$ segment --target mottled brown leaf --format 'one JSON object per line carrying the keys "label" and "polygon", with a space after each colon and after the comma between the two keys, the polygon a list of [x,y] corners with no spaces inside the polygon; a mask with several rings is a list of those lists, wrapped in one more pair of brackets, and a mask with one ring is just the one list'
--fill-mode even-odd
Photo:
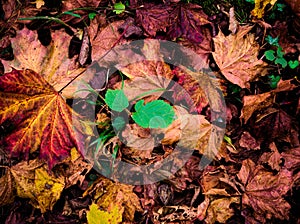
{"label": "mottled brown leaf", "polygon": [[269,146],[269,147],[271,150],[271,152],[266,152],[263,154],[262,155],[259,160],[260,162],[268,164],[273,170],[279,171],[281,167],[282,161],[282,157],[280,153],[279,153],[277,148],[274,142],[272,142]]}
{"label": "mottled brown leaf", "polygon": [[277,174],[275,175],[271,172],[266,170],[263,166],[255,164],[252,160],[248,159],[243,161],[241,170],[239,171],[238,176],[245,188],[245,191],[242,198],[242,202],[244,207],[248,206],[253,208],[255,218],[265,224],[267,218],[273,217],[284,220],[284,219],[288,219],[289,211],[291,206],[283,197],[291,187],[292,179],[291,172],[286,170],[282,170]]}
{"label": "mottled brown leaf", "polygon": [[2,206],[10,203],[14,201],[15,195],[15,183],[12,177],[12,175],[10,169],[7,169],[4,175],[0,179],[0,206]]}
{"label": "mottled brown leaf", "polygon": [[298,148],[293,148],[286,151],[281,154],[284,159],[284,165],[287,169],[292,170],[298,169],[300,166],[300,147],[296,147]]}
{"label": "mottled brown leaf", "polygon": [[226,79],[242,88],[249,88],[250,84],[249,82],[254,80],[258,77],[263,76],[267,74],[266,63],[258,59],[259,48],[259,44],[255,40],[254,34],[250,34],[251,26],[241,26],[236,34],[231,34],[226,36],[220,31],[218,35],[214,39],[215,51],[212,53],[214,58],[222,73],[226,78]]}

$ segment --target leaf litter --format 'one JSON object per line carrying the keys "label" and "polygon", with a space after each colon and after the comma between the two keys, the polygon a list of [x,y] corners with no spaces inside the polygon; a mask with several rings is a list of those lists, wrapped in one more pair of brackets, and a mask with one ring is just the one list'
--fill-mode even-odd
{"label": "leaf litter", "polygon": [[[281,2],[265,0],[246,1],[252,10],[240,9],[238,3],[215,1],[219,13],[207,15],[207,4],[176,2],[152,3],[135,1],[115,3],[92,1],[67,0],[58,5],[43,1],[30,2],[4,1],[2,7],[0,53],[3,74],[0,78],[0,155],[1,167],[0,189],[2,212],[1,219],[8,223],[28,221],[38,223],[54,222],[61,220],[66,223],[192,223],[196,220],[206,223],[274,223],[285,222],[296,223],[299,218],[297,211],[299,174],[299,65],[299,17],[299,0],[287,1],[290,7],[282,7]],[[113,92],[119,97],[123,96],[124,105],[115,105],[109,100],[96,109],[95,128],[105,137],[98,148],[89,147],[89,154],[96,150],[104,157],[113,154],[115,161],[107,166],[113,168],[122,160],[137,165],[154,164],[171,155],[175,145],[180,139],[180,147],[191,147],[195,151],[185,165],[169,179],[148,185],[131,186],[112,181],[98,174],[82,154],[83,145],[95,140],[94,133],[71,108],[67,99],[82,103],[84,97],[92,97],[92,93],[81,94],[77,91],[85,83],[96,87],[99,83],[105,87],[100,93],[100,98]],[[146,40],[139,56],[154,59],[150,61],[141,60],[137,63],[117,68],[124,74],[124,81],[116,74],[106,81],[106,70],[94,76],[85,69],[90,63],[108,54],[111,58],[99,63],[100,67],[110,65],[117,61],[117,55],[110,49],[139,38],[150,38],[174,41],[196,52],[205,62],[189,60],[196,69],[208,62],[221,86],[228,108],[226,136],[215,159],[204,169],[199,169],[199,162],[205,151],[213,125],[210,121],[211,109],[219,103],[208,88],[206,77],[163,62],[159,44],[154,47]],[[132,122],[125,126],[119,123],[118,130],[123,137],[133,134],[139,137],[125,145],[115,136],[106,135],[111,128],[102,123],[111,123],[110,113],[123,111],[131,103],[135,104]],[[155,118],[155,113],[145,119],[143,107],[151,104],[174,109],[175,115],[164,118],[165,126],[155,128],[150,120]],[[274,38],[278,37],[278,42],[284,53],[283,58],[291,65],[284,68],[265,59],[265,52],[274,50],[265,37],[270,34]],[[164,95],[159,91],[140,96],[152,89],[168,89],[177,103],[173,105],[162,99]],[[53,21],[33,20],[16,20],[23,17],[33,17],[38,15],[51,17]],[[69,51],[74,43],[74,37],[80,44],[73,57],[69,59]],[[41,28],[50,31],[50,41],[46,45],[41,34]],[[160,144],[155,143],[159,139],[149,138],[153,126],[155,136],[159,136]],[[195,127],[201,131],[197,136],[194,132]],[[168,168],[156,166],[168,173]],[[194,77],[200,78],[200,83],[195,82]],[[84,39],[79,35],[84,29]],[[180,162],[174,159],[172,166]],[[125,86],[120,95],[120,86]],[[140,146],[146,149],[141,153]],[[127,51],[129,57],[134,53]]]}

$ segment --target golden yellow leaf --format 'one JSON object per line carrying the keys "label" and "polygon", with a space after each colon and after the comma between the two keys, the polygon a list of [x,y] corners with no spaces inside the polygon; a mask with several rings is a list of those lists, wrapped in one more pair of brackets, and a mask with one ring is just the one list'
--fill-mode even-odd
{"label": "golden yellow leaf", "polygon": [[55,203],[60,197],[60,195],[65,186],[63,177],[55,177],[53,173],[49,173],[48,168],[45,164],[37,159],[33,160],[25,161],[19,163],[11,168],[11,172],[14,179],[16,183],[17,195],[23,198],[29,198],[32,205],[37,208],[41,209],[42,213],[52,209]]}
{"label": "golden yellow leaf", "polygon": [[249,88],[250,86],[249,82],[255,80],[257,77],[267,75],[266,63],[261,60],[257,58],[259,51],[259,44],[255,40],[254,34],[250,34],[251,26],[244,26],[240,27],[236,34],[231,34],[226,36],[220,31],[218,35],[214,39],[215,51],[212,53],[214,58],[222,73],[226,78],[226,79],[242,88]]}
{"label": "golden yellow leaf", "polygon": [[112,204],[108,210],[109,211],[102,211],[98,208],[97,204],[93,203],[90,205],[90,209],[91,210],[87,211],[87,218],[88,224],[114,224],[121,223],[122,221],[122,215],[124,208],[120,207],[120,205],[116,204]]}
{"label": "golden yellow leaf", "polygon": [[252,11],[251,13],[254,17],[255,16],[260,19],[261,18],[263,17],[265,10],[266,7],[269,3],[271,6],[275,6],[273,5],[278,1],[276,0],[255,0],[255,7]]}

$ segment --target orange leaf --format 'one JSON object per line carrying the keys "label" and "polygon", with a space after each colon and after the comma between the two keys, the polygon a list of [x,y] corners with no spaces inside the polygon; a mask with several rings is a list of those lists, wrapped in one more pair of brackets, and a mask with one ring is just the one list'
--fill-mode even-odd
{"label": "orange leaf", "polygon": [[12,156],[17,156],[24,153],[28,157],[29,152],[35,151],[40,147],[40,157],[44,159],[48,162],[50,168],[59,161],[67,156],[72,148],[82,149],[84,142],[82,139],[83,135],[79,132],[80,124],[77,119],[72,119],[72,111],[65,102],[63,98],[53,88],[46,80],[36,73],[28,69],[26,70],[15,70],[0,77],[0,105],[1,109],[0,116],[0,125],[4,126],[7,132],[0,141],[7,150],[10,151]]}

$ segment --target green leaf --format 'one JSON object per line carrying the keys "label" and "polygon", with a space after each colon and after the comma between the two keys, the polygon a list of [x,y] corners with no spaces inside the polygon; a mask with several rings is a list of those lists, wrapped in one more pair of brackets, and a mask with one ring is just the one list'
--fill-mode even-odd
{"label": "green leaf", "polygon": [[80,18],[82,17],[78,14],[68,11],[61,13],[64,14],[70,15],[74,17]]}
{"label": "green leaf", "polygon": [[119,131],[123,129],[125,127],[126,123],[124,118],[120,116],[116,117],[112,122],[112,126],[113,126],[115,130]]}
{"label": "green leaf", "polygon": [[274,54],[276,52],[273,50],[267,50],[269,51],[265,51],[264,54],[265,55],[267,60],[272,61],[276,59],[274,58],[276,58]]}
{"label": "green leaf", "polygon": [[280,81],[281,77],[279,76],[270,75],[269,77],[268,75],[269,79],[269,83],[271,88],[274,89],[276,88],[279,81]]}
{"label": "green leaf", "polygon": [[292,61],[290,60],[288,63],[289,67],[292,69],[294,69],[299,66],[299,61],[298,60]]}
{"label": "green leaf", "polygon": [[283,11],[286,6],[286,5],[281,3],[277,3],[276,6],[277,10],[283,12]]}
{"label": "green leaf", "polygon": [[276,64],[280,64],[284,69],[287,65],[287,63],[286,59],[282,58],[276,58],[275,63]]}
{"label": "green leaf", "polygon": [[144,128],[165,128],[169,126],[173,121],[175,118],[175,113],[173,108],[167,103],[162,100],[157,100],[150,102],[145,105],[144,104],[144,100],[139,100],[135,105],[135,111],[132,115],[133,120],[139,125]]}
{"label": "green leaf", "polygon": [[125,10],[125,5],[121,2],[116,3],[114,4],[114,8],[113,12],[117,13],[115,14],[120,14],[124,12]]}
{"label": "green leaf", "polygon": [[275,46],[279,46],[278,40],[279,42],[279,37],[278,36],[275,38],[274,38],[270,35],[269,34],[266,38],[266,41],[271,45]]}
{"label": "green leaf", "polygon": [[282,51],[282,47],[278,47],[277,50],[276,54],[277,52],[277,57],[282,58],[284,56],[284,52]]}
{"label": "green leaf", "polygon": [[89,19],[92,20],[94,19],[97,14],[94,12],[92,12],[88,14]]}
{"label": "green leaf", "polygon": [[129,106],[129,103],[127,98],[125,95],[123,90],[116,90],[108,89],[105,95],[105,101],[106,103],[110,108],[111,109],[115,111],[120,112],[122,111]]}
{"label": "green leaf", "polygon": [[88,212],[87,210],[87,220],[88,224],[100,224],[121,223],[122,221],[122,211],[120,211],[119,206],[115,205],[110,209],[110,212],[103,211],[99,210],[97,205],[98,204],[92,203]]}

